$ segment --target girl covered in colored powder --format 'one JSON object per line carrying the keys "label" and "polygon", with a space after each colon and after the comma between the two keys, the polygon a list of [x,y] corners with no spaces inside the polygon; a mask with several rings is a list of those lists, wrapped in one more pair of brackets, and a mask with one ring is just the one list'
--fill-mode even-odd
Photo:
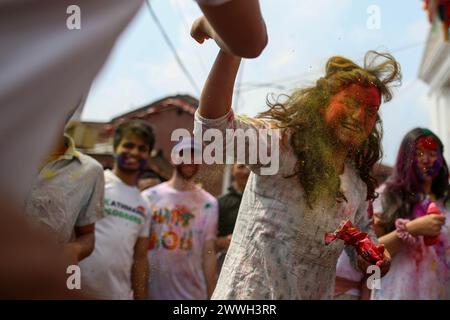
{"label": "girl covered in colored powder", "polygon": [[[367,230],[371,223],[367,217],[367,200],[375,198],[375,180],[370,174],[370,169],[380,157],[381,124],[378,112],[382,99],[389,101],[392,97],[389,86],[400,78],[400,67],[391,55],[368,52],[363,68],[343,57],[336,56],[329,59],[326,65],[326,73],[314,86],[296,91],[284,101],[278,101],[269,105],[270,109],[255,118],[244,118],[233,114],[231,108],[234,83],[241,59],[220,51],[203,89],[198,110],[195,115],[195,133],[199,135],[211,128],[218,129],[226,136],[226,129],[254,130],[259,138],[262,134],[259,129],[280,129],[279,150],[270,149],[274,145],[268,141],[266,145],[270,153],[279,152],[279,171],[272,175],[262,175],[262,169],[267,165],[260,162],[250,164],[246,156],[251,172],[243,197],[230,246],[213,297],[215,299],[331,299],[333,295],[336,263],[344,245],[342,241],[336,241],[327,247],[324,243],[324,233],[335,230],[343,219],[351,219],[360,229]],[[357,260],[353,250],[349,250],[355,264]],[[212,37],[204,31],[204,39]],[[244,142],[250,144],[250,138]]]}
{"label": "girl covered in colored powder", "polygon": [[[401,144],[393,172],[386,183],[380,187],[380,197],[374,201],[375,227],[380,242],[384,244],[393,256],[392,263],[389,273],[381,281],[381,289],[373,291],[372,299],[450,299],[450,235],[449,231],[450,203],[449,171],[443,155],[443,145],[439,138],[428,129],[416,128],[406,134]],[[431,201],[436,203],[442,215],[426,214]],[[434,245],[425,245],[424,236],[439,236],[438,242]]]}

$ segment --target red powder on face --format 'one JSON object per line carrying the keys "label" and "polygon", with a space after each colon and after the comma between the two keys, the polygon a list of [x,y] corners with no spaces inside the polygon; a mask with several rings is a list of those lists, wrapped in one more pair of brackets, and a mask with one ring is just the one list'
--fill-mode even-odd
{"label": "red powder on face", "polygon": [[[353,84],[342,90],[331,98],[329,105],[325,113],[325,120],[343,139],[355,144],[360,144],[365,140],[372,130],[376,122],[378,111],[380,104],[380,94],[378,88],[374,86],[365,86],[358,84]],[[346,132],[342,134],[338,133]]]}
{"label": "red powder on face", "polygon": [[434,151],[438,149],[438,145],[436,141],[430,136],[422,136],[424,137],[420,137],[417,141],[417,146],[424,149]]}

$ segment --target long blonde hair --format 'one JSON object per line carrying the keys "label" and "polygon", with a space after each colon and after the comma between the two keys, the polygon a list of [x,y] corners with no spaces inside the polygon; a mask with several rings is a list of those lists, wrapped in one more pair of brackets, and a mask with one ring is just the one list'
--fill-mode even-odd
{"label": "long blonde hair", "polygon": [[[345,199],[340,192],[339,174],[332,163],[333,155],[331,146],[337,143],[336,138],[329,126],[324,121],[323,114],[329,103],[331,97],[350,85],[355,83],[365,86],[376,86],[385,102],[392,100],[391,84],[400,83],[401,77],[400,66],[391,54],[368,51],[365,56],[363,68],[345,57],[333,56],[328,60],[325,70],[325,76],[317,80],[315,86],[295,90],[292,95],[281,95],[272,104],[268,98],[267,103],[270,109],[258,115],[260,117],[274,120],[280,128],[288,128],[293,131],[290,143],[297,157],[296,170],[292,176],[297,176],[306,194],[308,205],[312,207],[318,198],[324,196],[330,199]],[[382,152],[381,147],[382,125],[378,114],[376,124],[366,141],[356,150],[349,150],[347,158],[352,161],[360,176],[367,186],[367,200],[375,198],[376,179],[371,175],[372,166],[381,158]],[[287,97],[282,103],[280,97]]]}

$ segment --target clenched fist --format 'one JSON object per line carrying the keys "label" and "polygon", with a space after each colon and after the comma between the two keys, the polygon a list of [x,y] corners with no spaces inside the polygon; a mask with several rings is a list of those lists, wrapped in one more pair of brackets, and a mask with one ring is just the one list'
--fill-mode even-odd
{"label": "clenched fist", "polygon": [[204,16],[201,17],[196,19],[193,24],[190,33],[192,38],[194,38],[197,42],[201,44],[206,40],[213,38],[214,38],[214,31],[208,21]]}

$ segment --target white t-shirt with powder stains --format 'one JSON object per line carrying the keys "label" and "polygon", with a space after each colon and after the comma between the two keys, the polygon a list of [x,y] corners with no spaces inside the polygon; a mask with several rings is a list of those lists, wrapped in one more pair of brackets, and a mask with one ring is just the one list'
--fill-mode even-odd
{"label": "white t-shirt with powder stains", "polygon": [[105,209],[106,217],[96,223],[94,252],[87,258],[80,263],[82,278],[82,290],[86,285],[88,291],[103,299],[133,299],[133,294],[131,283],[131,270],[133,262],[134,247],[139,237],[148,237],[150,228],[150,210],[147,201],[140,194],[139,189],[125,184],[109,170],[105,170]]}

